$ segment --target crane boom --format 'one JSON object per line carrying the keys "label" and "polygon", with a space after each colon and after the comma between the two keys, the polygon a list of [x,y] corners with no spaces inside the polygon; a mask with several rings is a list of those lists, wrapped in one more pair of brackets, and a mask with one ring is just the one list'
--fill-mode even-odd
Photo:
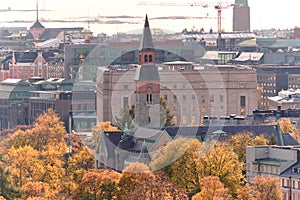
{"label": "crane boom", "polygon": [[139,5],[146,6],[200,6],[204,8],[213,7],[217,10],[218,16],[218,33],[221,33],[222,31],[221,19],[222,17],[222,9],[225,9],[234,6],[238,6],[238,4],[231,3],[225,2],[209,2],[211,3],[205,2],[188,2],[184,3],[166,2],[141,2],[137,4]]}

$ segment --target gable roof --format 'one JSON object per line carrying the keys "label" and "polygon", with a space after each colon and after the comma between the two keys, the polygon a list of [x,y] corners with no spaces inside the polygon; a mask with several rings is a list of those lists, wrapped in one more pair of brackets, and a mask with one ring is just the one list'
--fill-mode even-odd
{"label": "gable roof", "polygon": [[45,27],[38,21],[40,20],[36,20],[36,22],[29,28],[35,28],[44,29]]}

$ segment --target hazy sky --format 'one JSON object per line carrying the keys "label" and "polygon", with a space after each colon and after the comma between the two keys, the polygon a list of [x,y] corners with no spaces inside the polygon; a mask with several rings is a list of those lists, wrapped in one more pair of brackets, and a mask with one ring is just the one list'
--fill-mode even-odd
{"label": "hazy sky", "polygon": [[[204,8],[196,6],[192,7],[188,6],[139,6],[137,2],[181,2],[179,3],[190,2],[187,0],[126,0],[60,0],[39,0],[39,9],[56,10],[52,12],[44,12],[40,13],[40,17],[46,18],[57,19],[69,17],[90,16],[120,15],[143,16],[148,13],[149,17],[172,16],[189,16],[206,17],[204,16],[217,17],[217,12],[212,8]],[[274,1],[276,0],[248,0],[251,11],[251,29],[276,28],[280,29],[293,28],[296,26],[300,26],[300,1],[296,0]],[[36,0],[7,0],[5,1],[1,1],[0,9],[7,9],[7,7],[11,7],[11,9],[35,9]],[[36,14],[32,13],[0,12],[0,18],[6,18],[18,20],[22,20],[25,18],[31,19]],[[231,30],[232,24],[232,8],[228,8],[223,10],[222,21],[224,30]],[[203,2],[216,2],[219,0],[200,0]],[[234,0],[226,1],[234,3]],[[156,27],[159,28],[163,28],[164,24],[162,27]],[[194,0],[192,2],[198,2]]]}

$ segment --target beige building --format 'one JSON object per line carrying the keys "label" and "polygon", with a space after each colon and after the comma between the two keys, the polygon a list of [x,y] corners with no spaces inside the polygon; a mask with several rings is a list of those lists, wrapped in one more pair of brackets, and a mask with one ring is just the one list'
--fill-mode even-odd
{"label": "beige building", "polygon": [[249,67],[243,67],[231,65],[200,65],[192,62],[188,62],[179,56],[180,61],[166,62],[161,64],[156,62],[156,54],[154,46],[147,16],[146,17],[142,39],[138,54],[139,60],[138,64],[127,66],[119,66],[99,67],[97,71],[97,115],[98,121],[111,121],[114,125],[116,122],[116,118],[120,118],[120,112],[125,105],[134,106],[135,114],[134,120],[137,125],[154,127],[164,125],[161,120],[166,112],[160,104],[160,97],[166,100],[168,109],[173,116],[173,123],[176,125],[200,125],[204,116],[222,117],[234,114],[241,116],[252,115],[253,110],[257,109],[258,98],[257,85],[257,76],[256,71]]}
{"label": "beige building", "polygon": [[[234,66],[206,66],[198,67],[191,63],[188,65],[182,61],[182,67],[172,67],[172,64],[168,63],[164,65],[158,66],[158,71],[160,79],[160,96],[166,100],[168,107],[173,115],[173,122],[178,125],[195,125],[201,123],[201,119],[205,116],[223,117],[232,114],[244,116],[251,115],[253,110],[257,109],[257,103],[258,101],[256,72],[249,68],[241,68]],[[134,105],[135,99],[135,88],[134,84],[135,68],[132,68],[126,71],[118,70],[113,70],[105,68],[98,68],[97,95],[97,113],[98,121],[104,121],[108,120],[114,123],[116,117],[119,117],[119,113],[122,107],[126,104]]]}
{"label": "beige building", "polygon": [[270,176],[276,178],[280,181],[280,184],[282,192],[282,200],[293,200],[300,199],[300,167],[299,156],[300,151],[299,146],[249,146],[247,147],[246,162],[246,174],[248,183],[252,183],[255,176],[261,176],[266,177]]}

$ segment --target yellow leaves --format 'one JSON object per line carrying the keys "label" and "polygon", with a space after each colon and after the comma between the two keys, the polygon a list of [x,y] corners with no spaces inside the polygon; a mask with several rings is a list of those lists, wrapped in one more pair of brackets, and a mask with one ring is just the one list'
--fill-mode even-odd
{"label": "yellow leaves", "polygon": [[208,154],[202,158],[201,165],[201,172],[202,176],[215,176],[219,177],[221,182],[225,185],[224,186],[230,190],[230,193],[234,194],[239,187],[242,179],[243,179],[242,172],[242,163],[239,162],[238,157],[228,145],[224,144],[217,144],[212,147],[212,148]]}
{"label": "yellow leaves", "polygon": [[280,132],[284,134],[287,133],[294,133],[296,131],[295,127],[292,123],[289,118],[282,118],[278,123],[280,128]]}
{"label": "yellow leaves", "polygon": [[25,200],[32,198],[33,199],[48,199],[48,200],[52,199],[52,200],[56,199],[55,197],[50,190],[50,188],[48,184],[47,183],[39,182],[29,182],[24,185],[23,185],[21,189],[22,193],[22,197],[21,198]]}
{"label": "yellow leaves", "polygon": [[241,133],[233,136],[228,140],[229,144],[233,149],[233,150],[238,156],[240,162],[245,163],[246,163],[246,146],[250,146],[267,145],[267,140],[263,135],[261,136],[253,136],[253,134],[248,132],[244,133]]}
{"label": "yellow leaves", "polygon": [[157,151],[155,153],[150,164],[152,170],[159,170],[164,168],[170,165],[176,161],[181,156],[185,153],[193,140],[193,139],[182,138],[178,138],[178,139],[171,141],[168,143],[163,147]]}
{"label": "yellow leaves", "polygon": [[232,196],[228,193],[228,189],[224,187],[223,183],[220,181],[219,177],[213,176],[208,176],[203,178],[202,177],[200,187],[201,191],[192,198],[192,200],[231,200],[232,198]]}
{"label": "yellow leaves", "polygon": [[11,172],[12,180],[14,180],[16,185],[22,186],[25,183],[30,180],[39,180],[40,176],[41,175],[37,172],[40,170],[41,164],[38,158],[39,158],[39,154],[36,150],[29,146],[23,146],[25,147],[20,147],[16,149],[13,146],[9,149],[6,157],[7,159],[6,163],[7,163],[9,167]]}
{"label": "yellow leaves", "polygon": [[105,121],[107,122],[99,122],[98,125],[100,126],[103,131],[107,132],[111,132],[120,131],[118,127],[114,126],[112,126],[110,121]]}
{"label": "yellow leaves", "polygon": [[246,183],[246,185],[238,189],[237,194],[237,199],[240,200],[255,200],[255,198],[251,195],[252,191],[251,193],[251,187],[249,187]]}
{"label": "yellow leaves", "polygon": [[95,126],[92,128],[92,131],[93,139],[96,147],[98,145],[98,141],[100,136],[102,133],[103,132],[120,132],[119,128],[115,126],[112,126],[110,121],[105,121],[107,122],[100,122]]}
{"label": "yellow leaves", "polygon": [[119,189],[120,199],[133,200],[156,199],[171,199],[182,200],[187,199],[184,193],[183,193],[171,184],[166,176],[161,173],[152,173],[146,165],[142,163],[132,163],[122,172],[122,176],[118,185]]}
{"label": "yellow leaves", "polygon": [[272,199],[273,200],[280,200],[282,199],[282,195],[280,186],[278,178],[274,178],[270,177],[270,176],[266,178],[260,176],[256,176],[258,177],[255,177],[252,188],[253,193],[256,198],[256,199],[263,200],[268,200]]}
{"label": "yellow leaves", "polygon": [[137,163],[133,163],[131,164],[123,170],[123,173],[138,173],[136,174],[143,173],[149,173],[150,171],[148,167],[147,165],[146,167],[146,165],[142,163],[136,162]]}
{"label": "yellow leaves", "polygon": [[75,198],[88,199],[92,198],[95,199],[115,199],[117,194],[117,185],[120,179],[121,175],[121,174],[111,170],[103,170],[99,172],[87,172],[83,177],[81,181],[80,185],[75,193]]}

